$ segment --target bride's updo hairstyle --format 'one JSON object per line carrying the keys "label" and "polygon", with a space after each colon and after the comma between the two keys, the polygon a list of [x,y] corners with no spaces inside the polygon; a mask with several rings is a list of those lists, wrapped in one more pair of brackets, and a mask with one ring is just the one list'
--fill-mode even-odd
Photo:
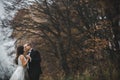
{"label": "bride's updo hairstyle", "polygon": [[24,53],[24,47],[22,46],[18,46],[17,49],[16,58],[15,59],[15,63],[18,64],[18,58],[20,55]]}

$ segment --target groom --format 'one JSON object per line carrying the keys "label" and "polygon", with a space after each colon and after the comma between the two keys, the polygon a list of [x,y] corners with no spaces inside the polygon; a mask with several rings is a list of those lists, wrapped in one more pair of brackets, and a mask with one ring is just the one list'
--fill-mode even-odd
{"label": "groom", "polygon": [[24,50],[28,52],[27,54],[30,55],[31,58],[29,62],[28,63],[28,67],[27,65],[28,69],[28,72],[30,80],[39,80],[40,74],[42,74],[41,67],[40,65],[41,61],[40,53],[36,50],[33,49],[31,43],[28,43],[24,44]]}

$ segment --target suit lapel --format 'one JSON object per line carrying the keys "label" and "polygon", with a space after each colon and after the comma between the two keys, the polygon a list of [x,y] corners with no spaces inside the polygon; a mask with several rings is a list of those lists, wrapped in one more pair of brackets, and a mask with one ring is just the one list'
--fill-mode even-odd
{"label": "suit lapel", "polygon": [[31,55],[33,51],[33,49],[32,49],[28,52],[28,55],[32,56]]}

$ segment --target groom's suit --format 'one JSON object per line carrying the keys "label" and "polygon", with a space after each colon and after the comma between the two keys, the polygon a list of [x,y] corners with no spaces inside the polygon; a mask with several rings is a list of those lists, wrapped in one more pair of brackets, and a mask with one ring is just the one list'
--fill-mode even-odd
{"label": "groom's suit", "polygon": [[39,77],[41,73],[42,75],[41,67],[40,62],[41,64],[41,58],[40,54],[37,50],[33,50],[33,48],[28,54],[30,55],[31,59],[28,63],[28,72],[30,79],[31,80],[39,80]]}

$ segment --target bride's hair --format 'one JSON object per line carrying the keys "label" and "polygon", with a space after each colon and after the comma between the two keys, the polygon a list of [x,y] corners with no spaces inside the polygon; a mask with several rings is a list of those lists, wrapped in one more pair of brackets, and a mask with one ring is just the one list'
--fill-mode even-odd
{"label": "bride's hair", "polygon": [[15,59],[15,63],[18,64],[18,58],[20,55],[24,53],[24,47],[22,46],[18,46],[17,49],[16,58]]}

